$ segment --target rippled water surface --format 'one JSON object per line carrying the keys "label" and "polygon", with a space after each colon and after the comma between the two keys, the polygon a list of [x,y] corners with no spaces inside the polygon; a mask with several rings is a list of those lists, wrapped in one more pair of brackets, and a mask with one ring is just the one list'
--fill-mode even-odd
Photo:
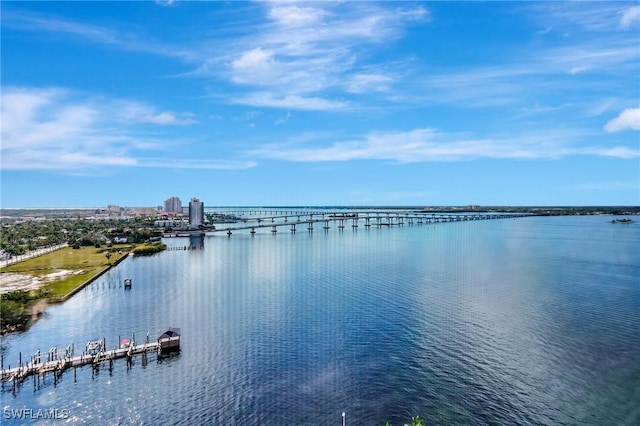
{"label": "rippled water surface", "polygon": [[[640,425],[640,224],[609,224],[610,217],[584,217],[541,217],[380,228],[307,232],[218,235],[206,237],[202,250],[168,251],[147,258],[130,258],[62,305],[50,307],[45,317],[26,333],[2,338],[4,364],[16,363],[19,356],[75,342],[77,348],[93,337],[105,337],[109,347],[135,332],[138,342],[166,325],[182,328],[182,353],[160,361],[152,354],[146,366],[138,359],[129,371],[124,361],[117,361],[111,373],[105,366],[95,373],[88,367],[66,372],[56,386],[48,376],[36,391],[30,378],[14,395],[6,384],[2,393],[3,424],[13,423],[4,415],[9,408],[67,409],[73,422],[99,424],[340,425],[343,411],[349,424],[369,425],[400,424],[419,414],[430,425],[534,424],[545,425]],[[126,292],[117,284],[127,277],[133,278],[133,289]],[[166,239],[167,244],[185,245],[186,239]]]}

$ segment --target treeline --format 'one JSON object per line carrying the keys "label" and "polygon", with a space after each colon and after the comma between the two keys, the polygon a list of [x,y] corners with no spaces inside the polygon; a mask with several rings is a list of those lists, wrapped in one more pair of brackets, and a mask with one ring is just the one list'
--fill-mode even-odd
{"label": "treeline", "polygon": [[153,221],[140,219],[122,220],[102,220],[98,221],[80,220],[62,220],[58,219],[38,221],[22,221],[10,219],[3,219],[0,223],[0,249],[12,256],[20,255],[30,251],[58,244],[66,243],[73,247],[107,245],[117,237],[126,238],[128,243],[141,243],[161,235],[160,231],[153,228]]}
{"label": "treeline", "polygon": [[17,290],[0,295],[0,334],[20,330],[26,329],[32,317],[32,306],[39,300],[45,298],[49,293],[44,289],[40,289],[34,292],[30,292],[23,290]]}

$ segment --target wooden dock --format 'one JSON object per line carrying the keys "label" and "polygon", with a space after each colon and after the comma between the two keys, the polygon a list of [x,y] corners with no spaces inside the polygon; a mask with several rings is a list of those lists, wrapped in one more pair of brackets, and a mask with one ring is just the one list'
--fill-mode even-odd
{"label": "wooden dock", "polygon": [[74,355],[74,345],[69,345],[65,350],[60,351],[55,347],[44,353],[38,351],[30,357],[29,361],[23,364],[21,354],[18,366],[5,368],[3,359],[1,371],[1,383],[11,382],[14,388],[30,376],[44,377],[47,373],[53,373],[54,381],[64,372],[69,369],[91,365],[94,369],[108,362],[110,369],[116,359],[126,359],[129,366],[134,356],[143,355],[143,362],[146,362],[146,354],[155,352],[159,355],[169,351],[175,351],[180,349],[180,330],[176,328],[168,328],[154,341],[150,342],[148,333],[145,343],[135,344],[135,338],[125,346],[107,350],[104,339],[88,343],[83,353],[79,355]]}
{"label": "wooden dock", "polygon": [[86,366],[87,365],[98,365],[103,363],[110,362],[120,358],[130,358],[135,355],[158,351],[158,342],[153,342],[137,345],[133,345],[126,348],[122,348],[99,352],[94,355],[84,353],[76,356],[64,356],[58,359],[43,362],[31,361],[21,366],[2,370],[1,377],[1,382],[10,382],[14,381],[21,382],[28,377],[32,375],[43,375],[47,373],[61,373],[69,368]]}

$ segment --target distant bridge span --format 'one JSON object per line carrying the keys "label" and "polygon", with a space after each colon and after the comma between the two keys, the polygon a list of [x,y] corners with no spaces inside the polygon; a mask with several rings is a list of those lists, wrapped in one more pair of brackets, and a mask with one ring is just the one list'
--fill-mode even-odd
{"label": "distant bridge span", "polygon": [[347,226],[355,229],[361,226],[368,228],[372,226],[382,227],[437,223],[516,218],[534,216],[530,214],[481,213],[475,214],[468,213],[454,214],[447,214],[410,211],[401,211],[329,212],[305,212],[297,211],[286,214],[277,211],[276,215],[244,218],[237,220],[238,225],[230,226],[207,231],[207,235],[223,232],[230,236],[236,231],[249,230],[252,235],[256,233],[256,229],[271,228],[271,233],[278,233],[278,228],[289,227],[290,233],[295,233],[299,227],[306,227],[307,232],[313,232],[316,224],[323,224],[322,229],[327,231],[335,224],[340,231]]}

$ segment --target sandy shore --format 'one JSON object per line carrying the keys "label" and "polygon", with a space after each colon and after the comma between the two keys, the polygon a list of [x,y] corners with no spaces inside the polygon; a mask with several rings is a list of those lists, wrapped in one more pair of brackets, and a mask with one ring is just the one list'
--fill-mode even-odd
{"label": "sandy shore", "polygon": [[0,294],[6,293],[16,290],[35,290],[51,282],[61,280],[73,275],[84,273],[83,269],[74,271],[70,270],[57,270],[56,272],[36,277],[30,275],[10,272],[4,272],[0,273]]}

